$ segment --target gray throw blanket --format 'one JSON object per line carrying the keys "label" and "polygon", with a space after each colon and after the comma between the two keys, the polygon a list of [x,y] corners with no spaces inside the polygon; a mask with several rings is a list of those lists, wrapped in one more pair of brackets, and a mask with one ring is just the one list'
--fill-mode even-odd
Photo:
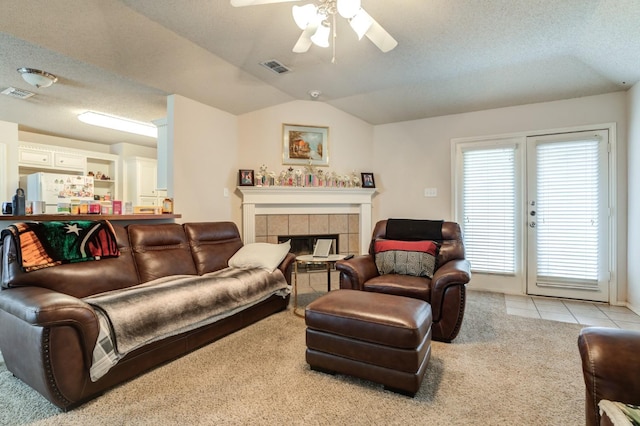
{"label": "gray throw blanket", "polygon": [[290,290],[281,271],[276,269],[273,273],[259,269],[247,269],[227,268],[222,270],[200,276],[184,275],[166,277],[136,286],[93,296],[83,299],[88,303],[104,313],[108,319],[111,326],[115,349],[120,358],[129,352],[154,341],[195,329],[243,308],[278,293],[284,297]]}

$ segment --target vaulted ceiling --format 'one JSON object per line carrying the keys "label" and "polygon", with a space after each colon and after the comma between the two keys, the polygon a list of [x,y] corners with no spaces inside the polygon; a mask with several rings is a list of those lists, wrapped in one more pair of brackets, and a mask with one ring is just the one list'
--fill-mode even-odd
{"label": "vaulted ceiling", "polygon": [[[500,107],[585,96],[628,89],[640,80],[640,2],[636,0],[418,0],[382,1],[362,0],[362,5],[398,42],[396,49],[384,54],[366,38],[359,41],[344,19],[338,18],[334,64],[332,48],[313,47],[305,54],[291,52],[301,32],[292,20],[290,3],[233,8],[227,0],[5,0],[0,15],[0,91],[10,87],[34,91],[37,95],[24,100],[0,95],[0,120],[18,123],[23,130],[109,144],[125,142],[155,147],[155,140],[89,126],[78,121],[75,115],[88,109],[148,122],[166,116],[166,95],[177,94],[237,115],[297,99],[310,100],[309,90],[322,92],[317,101],[327,103],[374,125]],[[21,67],[41,68],[60,77],[52,87],[36,89],[23,81],[16,70]],[[259,64],[274,58],[292,70],[278,75]]]}

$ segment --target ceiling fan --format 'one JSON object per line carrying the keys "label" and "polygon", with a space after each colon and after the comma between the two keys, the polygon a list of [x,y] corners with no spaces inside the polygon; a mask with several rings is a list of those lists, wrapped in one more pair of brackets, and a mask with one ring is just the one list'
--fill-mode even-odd
{"label": "ceiling fan", "polygon": [[[383,52],[388,52],[397,46],[397,41],[361,7],[361,0],[316,0],[317,5],[312,3],[301,6],[293,5],[292,12],[294,21],[303,31],[292,52],[301,53],[307,52],[313,43],[321,47],[328,47],[333,44],[334,48],[334,58],[331,62],[335,62],[335,42],[331,44],[329,40],[332,30],[334,40],[336,35],[336,15],[338,14],[347,20],[360,40],[364,35],[370,40]],[[231,6],[238,7],[289,2],[296,2],[302,0],[230,0]]]}

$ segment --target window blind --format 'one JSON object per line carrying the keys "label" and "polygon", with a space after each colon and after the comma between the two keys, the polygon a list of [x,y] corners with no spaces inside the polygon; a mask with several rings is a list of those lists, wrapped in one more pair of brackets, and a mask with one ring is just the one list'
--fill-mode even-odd
{"label": "window blind", "polygon": [[597,285],[599,260],[599,229],[601,220],[599,216],[599,167],[598,163],[599,147],[599,140],[582,140],[578,141],[538,144],[536,148],[537,186],[536,203],[537,263],[537,282],[542,283],[569,283],[579,281],[584,285]]}
{"label": "window blind", "polygon": [[515,270],[515,204],[516,197],[515,158],[515,146],[485,149],[471,149],[463,152],[463,206],[465,251],[473,271],[492,273],[514,274]]}

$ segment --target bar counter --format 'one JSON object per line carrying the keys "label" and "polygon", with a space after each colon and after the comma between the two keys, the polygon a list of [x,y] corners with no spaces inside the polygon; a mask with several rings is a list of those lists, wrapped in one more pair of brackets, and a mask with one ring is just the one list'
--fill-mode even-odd
{"label": "bar counter", "polygon": [[0,222],[50,221],[88,220],[98,220],[121,221],[131,222],[134,221],[148,221],[174,219],[178,219],[183,216],[180,214],[141,214],[119,215],[87,214],[32,214],[30,215],[0,215]]}

